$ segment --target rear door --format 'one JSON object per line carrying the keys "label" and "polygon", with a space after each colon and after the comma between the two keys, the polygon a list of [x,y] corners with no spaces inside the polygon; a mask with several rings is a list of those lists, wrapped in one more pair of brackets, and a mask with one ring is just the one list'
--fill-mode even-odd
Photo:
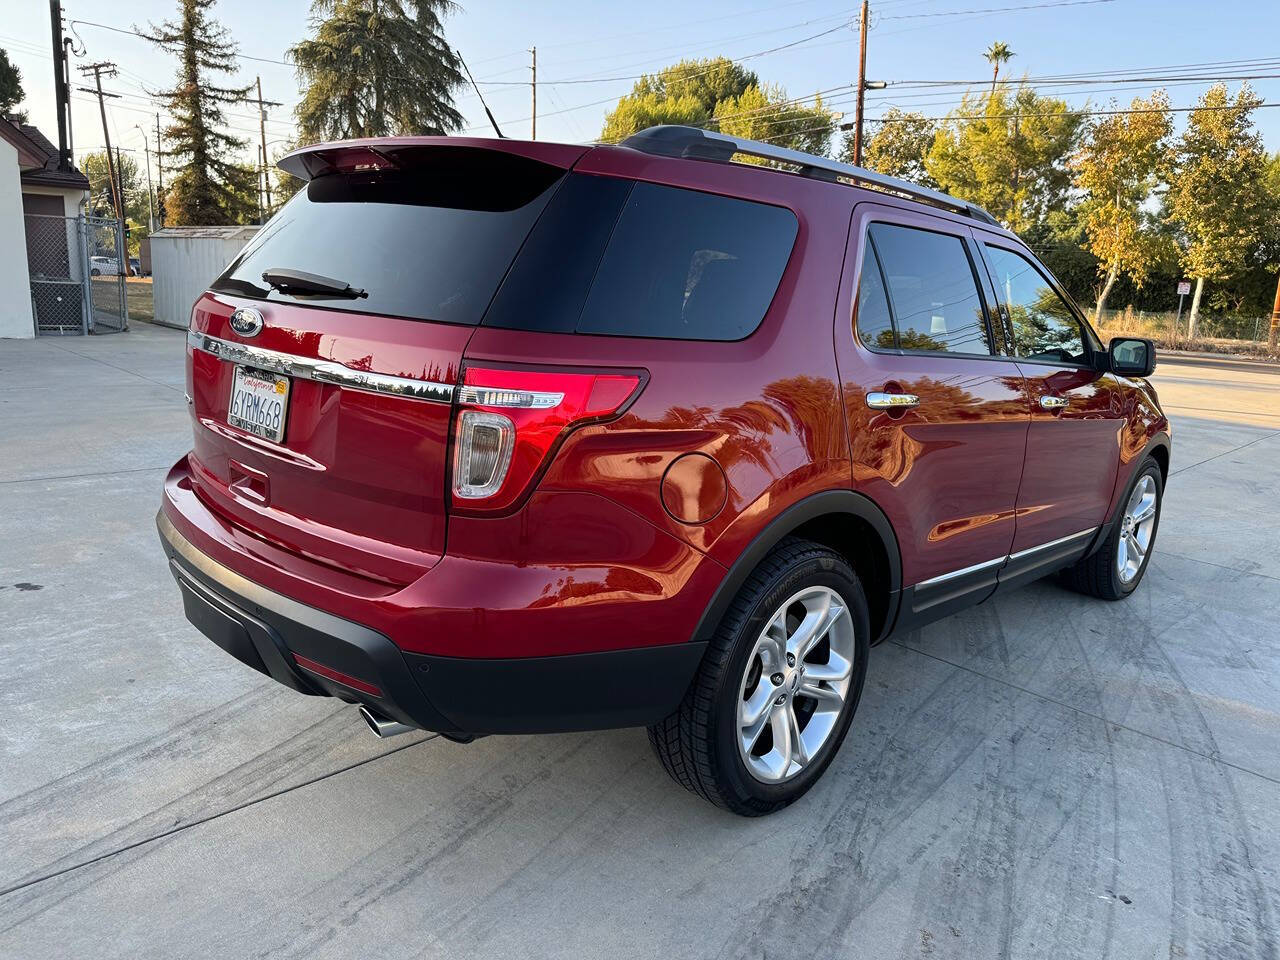
{"label": "rear door", "polygon": [[190,394],[194,420],[193,477],[200,497],[229,523],[321,563],[385,583],[407,584],[436,561],[445,549],[447,461],[453,392],[467,342],[539,214],[583,148],[447,146],[420,140],[307,153],[305,170],[315,177],[267,224],[196,305],[188,338]]}
{"label": "rear door", "polygon": [[905,592],[899,627],[934,618],[989,595],[1014,539],[1016,501],[1029,420],[1025,381],[1015,362],[1005,356],[988,315],[990,294],[981,271],[980,255],[968,227],[953,221],[886,206],[859,204],[855,210],[847,275],[856,278],[852,295],[853,323],[838,323],[836,341],[850,441],[854,488],[872,498],[886,512],[898,535]]}
{"label": "rear door", "polygon": [[[1015,558],[1001,580],[1016,577],[1023,566],[1051,564],[1084,550],[1094,530],[1104,521],[1118,469],[1120,440],[1124,422],[1121,390],[1113,375],[1098,372],[1092,360],[1101,345],[1046,270],[1024,251],[1007,240],[983,237],[983,250],[1007,329],[1011,350],[1030,390],[1031,423],[1017,508],[1018,524],[1012,550]],[[1025,554],[1025,564],[1018,562],[1018,553]]]}

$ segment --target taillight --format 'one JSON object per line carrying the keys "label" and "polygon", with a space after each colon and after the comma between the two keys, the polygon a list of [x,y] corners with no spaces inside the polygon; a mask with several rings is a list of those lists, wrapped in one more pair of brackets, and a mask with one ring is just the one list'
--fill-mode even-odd
{"label": "taillight", "polygon": [[598,422],[616,415],[638,393],[645,375],[635,372],[568,370],[520,370],[467,366],[457,394],[458,411],[455,434],[452,489],[457,508],[494,513],[509,509],[522,497],[563,435],[573,428],[589,422]]}

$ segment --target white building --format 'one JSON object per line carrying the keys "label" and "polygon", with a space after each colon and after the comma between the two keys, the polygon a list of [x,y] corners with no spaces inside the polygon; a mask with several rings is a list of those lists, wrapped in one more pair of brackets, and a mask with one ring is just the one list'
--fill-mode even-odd
{"label": "white building", "polygon": [[89,180],[75,167],[60,168],[58,149],[33,126],[0,117],[0,337],[34,337],[37,310],[46,311],[41,320],[77,328],[84,305],[82,295],[84,257],[76,221],[89,197]]}

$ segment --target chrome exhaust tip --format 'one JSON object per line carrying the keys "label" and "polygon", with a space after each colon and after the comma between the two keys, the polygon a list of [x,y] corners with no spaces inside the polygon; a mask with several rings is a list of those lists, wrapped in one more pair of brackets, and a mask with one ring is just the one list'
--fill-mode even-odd
{"label": "chrome exhaust tip", "polygon": [[411,732],[416,728],[386,717],[371,710],[362,704],[358,709],[359,714],[366,723],[374,735],[380,739],[384,739]]}

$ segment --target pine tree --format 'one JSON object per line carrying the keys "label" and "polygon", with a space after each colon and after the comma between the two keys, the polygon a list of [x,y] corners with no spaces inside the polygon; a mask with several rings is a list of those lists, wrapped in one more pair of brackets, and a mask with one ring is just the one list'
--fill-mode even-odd
{"label": "pine tree", "polygon": [[455,8],[449,0],[314,0],[312,7],[316,33],[289,50],[306,93],[296,109],[301,143],[389,135],[439,135],[460,129],[463,118],[453,104],[453,91],[463,83],[459,59],[443,38],[442,18]]}
{"label": "pine tree", "polygon": [[176,171],[165,196],[165,221],[171,225],[222,225],[251,222],[257,215],[253,175],[232,156],[247,142],[226,132],[224,105],[243,101],[250,87],[219,86],[210,81],[210,75],[235,73],[237,46],[223,27],[210,14],[216,0],[179,0],[180,19],[161,23],[142,35],[177,57],[179,64],[174,89],[161,92],[172,120],[165,133],[168,144],[166,167]]}
{"label": "pine tree", "polygon": [[10,62],[6,51],[0,48],[0,117],[11,115],[17,116],[20,120],[25,121],[26,116],[25,112],[19,113],[16,109],[24,98],[20,70]]}

